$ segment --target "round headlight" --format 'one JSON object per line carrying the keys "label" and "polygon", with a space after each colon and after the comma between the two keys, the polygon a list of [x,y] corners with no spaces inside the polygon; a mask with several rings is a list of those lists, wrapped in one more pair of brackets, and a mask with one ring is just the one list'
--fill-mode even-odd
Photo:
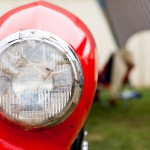
{"label": "round headlight", "polygon": [[50,127],[54,126],[63,121],[68,117],[75,108],[79,101],[81,94],[83,83],[83,76],[81,66],[78,59],[76,55],[70,46],[65,42],[59,38],[55,35],[45,31],[39,30],[24,30],[19,32],[18,32],[11,35],[0,42],[0,104],[1,118],[5,119],[18,125],[24,126],[26,130],[31,130],[34,128],[41,128]]}

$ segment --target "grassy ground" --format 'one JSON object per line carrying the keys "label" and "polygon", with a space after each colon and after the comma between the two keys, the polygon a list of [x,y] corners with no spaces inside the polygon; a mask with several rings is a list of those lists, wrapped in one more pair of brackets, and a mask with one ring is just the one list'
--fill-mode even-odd
{"label": "grassy ground", "polygon": [[107,105],[107,100],[108,96],[106,93],[102,95],[102,101],[99,101],[93,104],[92,109],[89,115],[86,126],[86,130],[88,130],[88,135],[87,139],[89,142],[89,150],[150,150],[150,89],[144,89],[140,90],[143,95],[141,99],[137,100],[124,101],[120,101],[118,105],[114,107],[109,107],[108,103]]}

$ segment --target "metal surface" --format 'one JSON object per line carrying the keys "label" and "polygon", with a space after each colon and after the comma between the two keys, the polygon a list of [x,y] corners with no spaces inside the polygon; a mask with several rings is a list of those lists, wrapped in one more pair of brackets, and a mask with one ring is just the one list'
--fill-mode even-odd
{"label": "metal surface", "polygon": [[96,87],[97,79],[97,55],[95,51],[95,44],[93,38],[91,34],[85,25],[77,18],[73,15],[66,11],[56,6],[43,2],[39,2],[26,5],[21,7],[13,10],[1,17],[0,22],[0,40],[11,34],[18,31],[28,29],[40,29],[56,34],[68,43],[72,47],[74,51],[77,55],[81,64],[83,70],[84,80],[84,85],[80,101],[73,113],[62,123],[54,127],[49,130],[36,132],[27,132],[16,129],[9,126],[2,120],[0,120],[0,148],[1,150],[5,149],[28,150],[34,149],[39,150],[50,150],[48,149],[57,150],[67,150],[69,149],[84,123],[90,110]]}
{"label": "metal surface", "polygon": [[84,131],[84,140],[82,144],[82,150],[88,150],[88,144],[89,146],[87,139],[86,141],[87,134],[88,136],[88,131]]}

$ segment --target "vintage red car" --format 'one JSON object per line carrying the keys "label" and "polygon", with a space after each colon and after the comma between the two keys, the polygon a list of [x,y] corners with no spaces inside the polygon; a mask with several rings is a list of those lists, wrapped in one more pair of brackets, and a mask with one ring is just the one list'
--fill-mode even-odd
{"label": "vintage red car", "polygon": [[67,11],[52,4],[44,2],[37,2],[25,5],[10,11],[0,18],[0,101],[0,150],[8,149],[9,150],[56,150],[81,149],[81,145],[83,138],[83,127],[91,106],[95,92],[97,80],[97,62],[94,39],[86,26],[75,16]]}

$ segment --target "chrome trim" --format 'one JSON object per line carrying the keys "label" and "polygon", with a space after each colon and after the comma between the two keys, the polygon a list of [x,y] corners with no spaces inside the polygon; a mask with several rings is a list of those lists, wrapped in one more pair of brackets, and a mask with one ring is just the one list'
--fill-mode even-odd
{"label": "chrome trim", "polygon": [[86,131],[84,131],[84,141],[82,143],[82,150],[88,150],[88,146],[89,148],[88,144],[89,146],[88,141],[86,141],[86,136],[87,138],[88,132]]}

